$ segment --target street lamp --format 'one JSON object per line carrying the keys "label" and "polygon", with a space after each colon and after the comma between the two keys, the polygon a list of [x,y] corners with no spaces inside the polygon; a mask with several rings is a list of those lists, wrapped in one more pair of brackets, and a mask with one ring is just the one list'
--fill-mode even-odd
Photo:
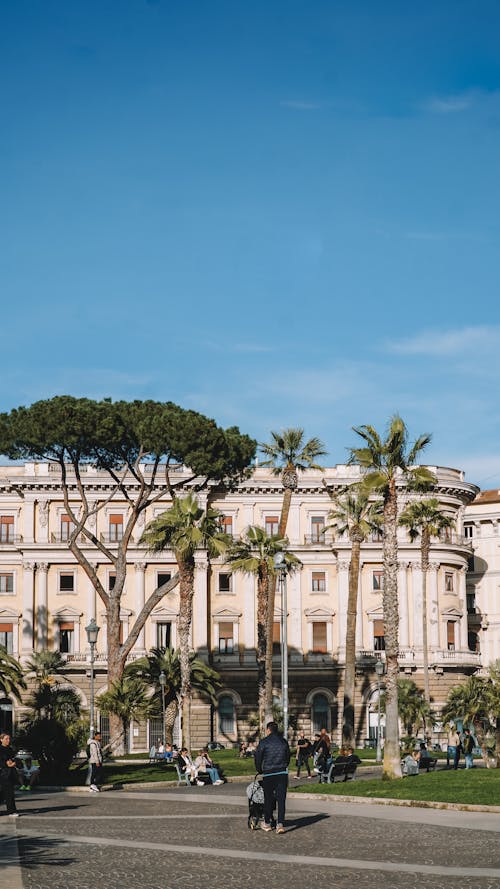
{"label": "street lamp", "polygon": [[278,575],[281,597],[281,669],[282,691],[283,725],[283,732],[285,739],[288,739],[288,657],[287,634],[287,579],[286,581],[287,569],[284,552],[277,552],[274,556],[274,565]]}
{"label": "street lamp", "polygon": [[377,690],[378,694],[377,707],[378,716],[377,723],[377,738],[376,761],[378,763],[382,762],[381,742],[381,716],[380,693],[380,683],[385,671],[384,664],[381,660],[377,660],[375,667],[377,678]]}
{"label": "street lamp", "polygon": [[95,619],[93,616],[85,629],[87,634],[87,638],[90,648],[90,738],[94,737],[95,728],[94,715],[94,671],[95,649],[100,628],[96,623]]}
{"label": "street lamp", "polygon": [[162,706],[162,734],[161,743],[164,744],[165,726],[165,696],[166,676],[165,672],[162,670],[159,676],[159,683],[161,688]]}

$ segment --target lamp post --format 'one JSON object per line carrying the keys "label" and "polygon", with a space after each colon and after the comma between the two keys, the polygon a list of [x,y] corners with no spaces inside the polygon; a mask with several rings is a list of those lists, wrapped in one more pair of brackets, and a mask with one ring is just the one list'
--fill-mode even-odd
{"label": "lamp post", "polygon": [[281,669],[282,691],[283,725],[283,730],[284,738],[288,741],[288,657],[287,634],[287,579],[286,581],[287,570],[284,552],[277,552],[274,556],[274,565],[278,574],[281,597]]}
{"label": "lamp post", "polygon": [[377,724],[377,737],[376,758],[376,762],[378,763],[382,762],[381,740],[381,717],[380,694],[380,683],[385,671],[384,664],[381,660],[377,660],[375,667],[377,678],[377,693],[378,691],[377,710],[378,715]]}
{"label": "lamp post", "polygon": [[165,740],[164,736],[165,734],[165,696],[166,676],[165,672],[162,670],[159,676],[159,682],[161,690],[162,706],[162,734],[161,743],[163,744]]}
{"label": "lamp post", "polygon": [[87,634],[87,638],[90,648],[90,738],[94,738],[95,727],[95,723],[94,719],[95,715],[94,710],[94,672],[95,648],[100,628],[96,623],[95,619],[93,616],[85,629]]}

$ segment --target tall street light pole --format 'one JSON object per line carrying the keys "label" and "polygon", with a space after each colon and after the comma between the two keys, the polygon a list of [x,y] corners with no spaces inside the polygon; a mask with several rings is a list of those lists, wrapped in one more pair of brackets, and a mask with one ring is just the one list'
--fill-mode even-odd
{"label": "tall street light pole", "polygon": [[385,671],[384,664],[381,660],[377,660],[375,667],[377,678],[377,692],[378,696],[377,705],[377,712],[378,716],[377,721],[377,738],[376,761],[378,763],[382,762],[381,740],[381,713],[380,690],[380,683]]}
{"label": "tall street light pole", "polygon": [[288,740],[289,711],[288,686],[288,656],[287,633],[287,570],[284,552],[277,552],[274,556],[274,564],[278,574],[281,597],[281,668],[282,690],[283,728],[284,739]]}
{"label": "tall street light pole", "polygon": [[164,744],[165,740],[165,696],[166,676],[165,672],[162,670],[159,676],[159,681],[161,689],[162,707],[162,734],[161,743]]}
{"label": "tall street light pole", "polygon": [[85,629],[87,634],[87,638],[90,648],[90,738],[94,738],[95,729],[94,678],[95,648],[100,628],[96,623],[95,619],[93,616]]}

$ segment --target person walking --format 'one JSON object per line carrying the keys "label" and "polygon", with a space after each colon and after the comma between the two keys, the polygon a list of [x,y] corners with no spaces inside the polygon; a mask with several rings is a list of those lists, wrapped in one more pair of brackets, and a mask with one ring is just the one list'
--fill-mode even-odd
{"label": "person walking", "polygon": [[305,737],[305,732],[301,729],[297,742],[296,751],[297,769],[296,778],[300,778],[300,771],[302,766],[306,766],[309,780],[312,777],[310,768],[309,759],[311,752],[311,744],[308,738]]}
{"label": "person walking", "polygon": [[473,750],[475,745],[474,740],[471,734],[469,729],[465,729],[464,734],[463,745],[463,749],[465,757],[465,768],[469,769],[473,768]]}
{"label": "person walking", "polygon": [[264,806],[264,822],[262,828],[266,833],[272,830],[271,820],[275,801],[277,802],[278,818],[276,833],[284,834],[285,811],[288,780],[288,767],[290,760],[290,750],[287,740],[282,736],[278,734],[278,727],[276,722],[272,721],[266,725],[266,737],[261,740],[255,753],[255,761],[256,771],[263,774]]}
{"label": "person walking", "polygon": [[100,790],[98,784],[102,782],[102,767],[103,759],[101,745],[101,736],[99,732],[96,732],[93,738],[90,738],[88,742],[88,747],[89,761],[91,768],[90,786],[89,788],[90,792],[99,792]]}
{"label": "person walking", "polygon": [[447,767],[449,768],[451,759],[453,762],[453,769],[457,771],[460,758],[461,746],[460,735],[455,725],[451,723],[448,735],[447,756]]}
{"label": "person walking", "polygon": [[14,817],[20,816],[16,809],[15,796],[15,789],[18,784],[18,775],[15,762],[15,752],[11,745],[11,736],[7,733],[3,733],[0,738],[0,789],[6,804],[7,815]]}

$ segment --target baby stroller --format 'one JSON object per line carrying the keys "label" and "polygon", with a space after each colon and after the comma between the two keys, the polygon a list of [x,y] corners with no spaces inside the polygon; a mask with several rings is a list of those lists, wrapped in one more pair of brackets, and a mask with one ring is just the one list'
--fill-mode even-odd
{"label": "baby stroller", "polygon": [[[252,782],[247,786],[246,791],[249,806],[248,825],[249,829],[257,831],[260,827],[260,822],[264,815],[264,793],[262,780],[257,780],[258,775],[256,775]],[[273,809],[277,806],[275,801]],[[274,817],[271,822],[274,823]]]}

